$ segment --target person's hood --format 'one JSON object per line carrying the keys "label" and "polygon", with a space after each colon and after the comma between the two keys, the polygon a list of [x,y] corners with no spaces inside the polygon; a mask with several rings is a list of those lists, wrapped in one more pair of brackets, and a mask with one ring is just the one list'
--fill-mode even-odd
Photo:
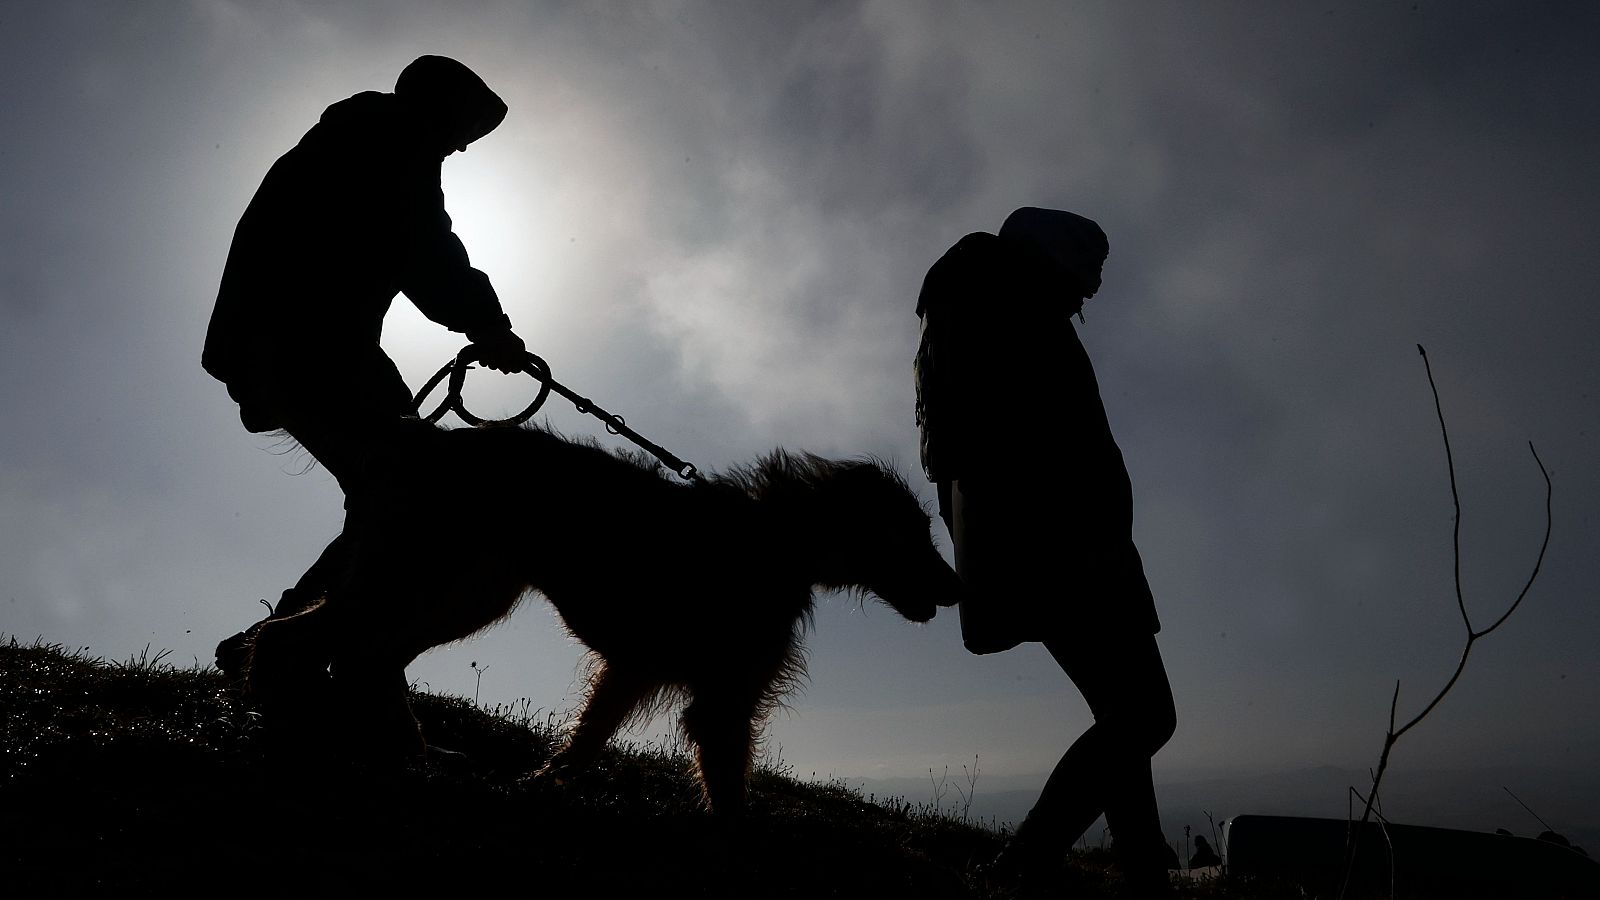
{"label": "person's hood", "polygon": [[1043,253],[1067,271],[1083,276],[1097,272],[1109,254],[1108,238],[1098,224],[1090,219],[1067,211],[1025,207],[1016,210],[1007,217],[999,232],[1000,238],[1025,242]]}
{"label": "person's hood", "polygon": [[447,57],[426,55],[412,62],[400,74],[393,92],[406,104],[416,110],[435,132],[445,152],[470,143],[493,131],[503,120],[509,108],[476,73],[458,61]]}

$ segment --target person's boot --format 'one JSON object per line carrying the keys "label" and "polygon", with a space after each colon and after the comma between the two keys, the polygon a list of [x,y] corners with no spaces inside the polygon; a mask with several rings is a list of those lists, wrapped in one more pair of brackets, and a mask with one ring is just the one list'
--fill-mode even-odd
{"label": "person's boot", "polygon": [[1137,847],[1113,843],[1113,850],[1122,873],[1126,897],[1142,900],[1146,898],[1169,898],[1177,896],[1171,880],[1170,870],[1181,868],[1176,851],[1162,839],[1143,842]]}
{"label": "person's boot", "polygon": [[266,619],[261,620],[245,630],[228,637],[219,642],[215,651],[215,666],[231,681],[238,681],[244,676],[255,637],[262,625],[267,621],[292,615],[307,608],[315,598],[307,597],[308,591],[292,588],[283,592],[279,602]]}
{"label": "person's boot", "polygon": [[231,681],[241,681],[245,674],[250,652],[250,648],[260,627],[269,617],[245,630],[223,639],[217,646],[215,652],[215,667]]}
{"label": "person's boot", "polygon": [[976,874],[991,888],[1011,889],[1013,897],[1021,899],[1052,896],[1052,888],[1058,887],[1065,853],[1059,840],[1025,819],[993,860],[977,867]]}

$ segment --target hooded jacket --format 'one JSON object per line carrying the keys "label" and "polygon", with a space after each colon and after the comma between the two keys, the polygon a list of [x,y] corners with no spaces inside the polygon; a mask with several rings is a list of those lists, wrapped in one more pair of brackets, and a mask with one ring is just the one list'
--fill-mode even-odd
{"label": "hooded jacket", "polygon": [[[1048,478],[1064,478],[1074,482],[1081,511],[1125,535],[1131,526],[1132,492],[1124,461],[1111,430],[1091,362],[1070,319],[1079,305],[1058,269],[1020,240],[979,232],[962,237],[928,272],[916,306],[923,327],[916,362],[917,416],[925,474],[934,483],[1049,466]],[[1033,462],[1018,466],[1018,451],[1028,453]]]}
{"label": "hooded jacket", "polygon": [[487,276],[472,266],[445,210],[440,180],[443,157],[497,127],[507,106],[465,65],[440,57],[422,57],[404,70],[394,93],[364,92],[329,106],[315,126],[271,167],[237,226],[207,334],[201,365],[245,405],[264,379],[285,377],[283,367],[264,364],[273,359],[337,366],[349,359],[374,359],[384,317],[395,294],[402,291],[429,319],[469,336],[510,327]]}
{"label": "hooded jacket", "polygon": [[[979,232],[967,235],[947,251],[928,272],[916,306],[923,326],[915,363],[916,415],[925,472],[939,487],[941,511],[957,542],[979,540],[1004,579],[961,602],[963,638],[972,653],[995,652],[1074,628],[1116,622],[1153,633],[1161,628],[1133,536],[1133,495],[1126,464],[1112,434],[1093,367],[1070,319],[1080,306],[1077,281],[1047,253],[1025,238]],[[988,510],[980,534],[967,533],[949,508],[952,481],[971,496],[982,490]],[[1053,580],[1057,590],[1040,588]]]}

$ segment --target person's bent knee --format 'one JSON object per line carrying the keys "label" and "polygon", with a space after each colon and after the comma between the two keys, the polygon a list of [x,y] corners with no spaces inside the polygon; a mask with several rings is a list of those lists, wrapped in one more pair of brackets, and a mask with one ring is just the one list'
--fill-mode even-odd
{"label": "person's bent knee", "polygon": [[1168,743],[1176,732],[1177,722],[1175,704],[1169,680],[1152,641],[1151,648],[1156,656],[1149,670],[1147,685],[1147,701],[1141,708],[1141,737],[1143,748],[1152,756]]}
{"label": "person's bent knee", "polygon": [[1105,718],[1097,719],[1097,724],[1106,732],[1109,739],[1120,748],[1120,752],[1130,757],[1151,758],[1169,742],[1176,729],[1176,716],[1169,704],[1165,708],[1137,710],[1109,719]]}
{"label": "person's bent knee", "polygon": [[1153,713],[1145,731],[1145,746],[1149,755],[1153,756],[1168,743],[1176,732],[1177,722],[1175,708],[1169,697],[1169,701]]}
{"label": "person's bent knee", "polygon": [[1140,708],[1137,738],[1143,751],[1152,756],[1165,746],[1176,732],[1177,722],[1174,699],[1163,672],[1161,680],[1162,691],[1154,692],[1148,703]]}

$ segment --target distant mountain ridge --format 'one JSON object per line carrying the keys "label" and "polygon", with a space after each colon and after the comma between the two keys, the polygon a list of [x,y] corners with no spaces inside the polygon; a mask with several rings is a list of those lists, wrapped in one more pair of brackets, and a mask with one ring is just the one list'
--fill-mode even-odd
{"label": "distant mountain ridge", "polygon": [[[1545,827],[1504,791],[1508,787],[1558,833],[1600,858],[1600,772],[1577,772],[1537,766],[1497,766],[1477,768],[1410,769],[1390,773],[1382,799],[1389,818],[1400,823],[1483,831],[1502,828],[1522,836],[1536,836]],[[1158,780],[1157,791],[1168,841],[1181,842],[1185,825],[1196,835],[1209,835],[1208,810],[1219,827],[1224,819],[1243,814],[1344,817],[1349,786],[1364,786],[1367,772],[1331,766],[1311,766],[1258,774],[1234,774]],[[1026,815],[1047,775],[1043,773],[1026,776],[979,776],[969,812],[971,819],[1015,823]],[[896,778],[892,779],[844,779],[851,785],[876,796],[899,795],[915,802],[933,802],[936,784],[934,779]],[[960,813],[963,802],[951,778],[942,798],[942,808]],[[1102,821],[1087,834],[1088,844],[1097,845]]]}

